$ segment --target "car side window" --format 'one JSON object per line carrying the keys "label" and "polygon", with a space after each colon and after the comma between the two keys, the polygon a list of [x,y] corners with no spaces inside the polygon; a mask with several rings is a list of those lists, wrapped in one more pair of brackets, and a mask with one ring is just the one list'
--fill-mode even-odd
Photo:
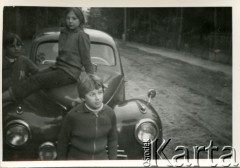
{"label": "car side window", "polygon": [[36,57],[36,64],[53,64],[55,62],[56,58],[58,55],[58,43],[54,42],[49,42],[47,43],[43,43],[38,46]]}
{"label": "car side window", "polygon": [[91,46],[90,54],[91,56],[92,62],[97,64],[100,65],[106,65],[110,66],[115,65],[115,60],[113,48],[112,48],[109,46],[105,44],[92,43]]}

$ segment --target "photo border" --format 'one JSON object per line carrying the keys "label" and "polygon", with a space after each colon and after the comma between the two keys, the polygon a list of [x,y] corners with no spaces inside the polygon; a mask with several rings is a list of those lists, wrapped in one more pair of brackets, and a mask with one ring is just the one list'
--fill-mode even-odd
{"label": "photo border", "polygon": [[[240,162],[240,147],[238,142],[240,141],[240,123],[239,125],[240,117],[240,105],[239,107],[240,99],[240,43],[239,44],[240,36],[240,26],[239,22],[240,10],[240,1],[236,0],[171,0],[114,0],[116,1],[108,0],[85,0],[81,1],[77,0],[57,0],[54,2],[47,0],[36,1],[30,0],[1,0],[0,5],[1,11],[0,15],[1,21],[1,30],[3,30],[3,6],[25,6],[60,7],[69,7],[73,6],[88,7],[216,7],[232,7],[232,31],[232,50],[233,48],[232,57],[232,97],[233,101],[232,106],[232,138],[233,142],[232,147],[236,150],[237,158],[237,162]],[[143,167],[143,160],[131,160],[123,161],[125,160],[115,161],[32,161],[22,162],[14,161],[10,162],[2,161],[2,137],[0,135],[0,142],[1,150],[0,154],[1,162],[1,167],[40,167],[61,167],[70,167],[68,166],[77,167],[114,167],[112,166],[120,167]],[[2,119],[0,121],[0,134],[2,135]],[[2,32],[0,35],[0,46],[2,46]],[[2,72],[1,74],[1,86],[2,84]],[[159,166],[166,166],[164,163]],[[0,47],[0,52],[2,52],[2,47]],[[2,59],[0,59],[1,65],[2,67]],[[2,109],[1,111],[1,119],[2,117]]]}

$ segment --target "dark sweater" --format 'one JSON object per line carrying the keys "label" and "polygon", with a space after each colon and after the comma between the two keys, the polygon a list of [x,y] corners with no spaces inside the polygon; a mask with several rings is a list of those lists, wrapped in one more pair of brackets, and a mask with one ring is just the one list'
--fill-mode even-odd
{"label": "dark sweater", "polygon": [[56,60],[56,65],[59,69],[60,68],[69,74],[77,80],[80,74],[83,69],[88,73],[93,73],[93,70],[90,55],[90,42],[88,34],[85,33],[81,28],[77,28],[76,30],[71,31],[66,28],[61,31],[59,39],[59,55]]}
{"label": "dark sweater", "polygon": [[[58,141],[58,145],[57,149],[58,153],[58,159],[63,160],[67,159],[70,160],[81,160],[85,159],[89,160],[93,159],[97,160],[108,159],[116,159],[117,153],[117,139],[116,118],[115,114],[112,109],[108,105],[104,105],[102,110],[96,115],[85,107],[84,103],[82,103],[73,108],[67,115],[62,126],[59,136]],[[108,145],[108,152],[107,154],[106,147]]]}
{"label": "dark sweater", "polygon": [[2,90],[4,91],[8,89],[10,88],[8,87],[14,86],[20,82],[18,81],[25,79],[25,78],[38,72],[38,68],[31,60],[24,56],[18,56],[14,62],[10,62],[7,58],[3,57],[2,70],[3,70],[2,75],[3,75],[2,80],[3,78],[2,85]]}

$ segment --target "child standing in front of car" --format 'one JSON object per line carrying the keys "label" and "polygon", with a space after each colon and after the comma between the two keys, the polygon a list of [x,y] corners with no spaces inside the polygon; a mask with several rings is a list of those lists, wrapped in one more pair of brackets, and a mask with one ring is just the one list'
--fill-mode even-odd
{"label": "child standing in front of car", "polygon": [[2,81],[2,91],[4,91],[10,89],[8,88],[15,85],[19,82],[38,72],[38,69],[36,65],[29,59],[25,56],[24,56],[22,48],[23,44],[22,40],[21,39],[17,34],[12,33],[8,33],[3,35],[3,48],[2,69],[2,76],[3,74]]}
{"label": "child standing in front of car", "polygon": [[[86,76],[84,80],[78,83],[78,90],[79,96],[83,101],[83,103],[79,104],[75,107],[67,114],[63,123],[62,128],[58,137],[58,147],[57,145],[58,159],[61,160],[97,160],[116,159],[117,153],[117,140],[116,117],[114,111],[107,105],[103,103],[104,86],[102,80],[96,76]],[[106,150],[106,145],[108,148],[108,153]]]}
{"label": "child standing in front of car", "polygon": [[80,8],[72,7],[74,8],[68,8],[65,15],[66,27],[61,31],[59,39],[59,54],[56,60],[55,65],[32,76],[27,79],[22,81],[16,85],[4,92],[2,96],[3,102],[8,101],[16,101],[20,100],[41,89],[51,89],[76,82],[79,78],[81,72],[85,70],[87,74],[93,74],[93,70],[91,61],[90,56],[90,43],[89,36],[85,33],[83,29],[83,25],[85,22],[84,16]]}

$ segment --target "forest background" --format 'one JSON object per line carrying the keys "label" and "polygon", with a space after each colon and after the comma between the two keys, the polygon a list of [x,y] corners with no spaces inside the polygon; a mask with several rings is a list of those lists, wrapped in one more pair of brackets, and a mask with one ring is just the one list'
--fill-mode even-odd
{"label": "forest background", "polygon": [[[180,51],[196,57],[232,65],[232,7],[176,7],[157,7],[155,8],[90,8],[84,10],[87,21],[86,27],[101,30],[107,32],[115,38],[127,41],[141,43],[167,49]],[[31,40],[34,34],[44,28],[57,27],[64,26],[64,12],[66,8],[60,7],[19,7],[5,6],[3,13],[3,33],[12,32],[19,34],[24,40]]]}

